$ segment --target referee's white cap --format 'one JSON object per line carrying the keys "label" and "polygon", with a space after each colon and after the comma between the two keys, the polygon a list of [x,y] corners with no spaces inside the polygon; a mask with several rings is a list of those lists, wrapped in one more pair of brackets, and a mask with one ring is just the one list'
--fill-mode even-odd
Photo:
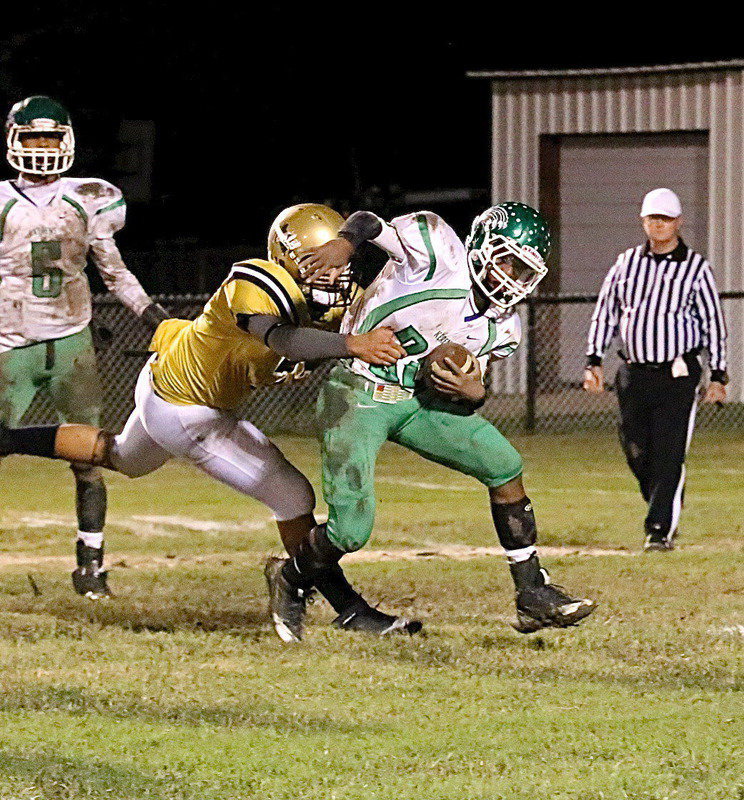
{"label": "referee's white cap", "polygon": [[641,209],[640,216],[643,217],[650,215],[662,215],[673,218],[681,217],[682,211],[681,204],[678,196],[671,190],[667,188],[657,188],[647,193],[644,198]]}

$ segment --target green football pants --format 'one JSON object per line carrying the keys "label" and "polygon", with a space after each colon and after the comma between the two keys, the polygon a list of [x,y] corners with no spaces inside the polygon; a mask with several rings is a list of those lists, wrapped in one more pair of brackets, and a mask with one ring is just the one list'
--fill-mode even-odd
{"label": "green football pants", "polygon": [[58,339],[17,348],[0,353],[0,420],[12,427],[17,426],[39,390],[44,389],[48,392],[60,421],[100,425],[101,391],[90,329],[86,328],[76,334]]}
{"label": "green football pants", "polygon": [[359,549],[368,541],[373,528],[375,507],[374,471],[378,450],[387,439],[406,447],[428,459],[474,477],[488,487],[499,487],[521,474],[523,466],[520,454],[493,425],[478,415],[457,414],[457,406],[427,393],[394,403],[378,402],[372,399],[372,383],[338,365],[321,389],[318,404],[319,419],[322,427],[323,494],[329,508],[327,535],[336,546],[347,552]]}

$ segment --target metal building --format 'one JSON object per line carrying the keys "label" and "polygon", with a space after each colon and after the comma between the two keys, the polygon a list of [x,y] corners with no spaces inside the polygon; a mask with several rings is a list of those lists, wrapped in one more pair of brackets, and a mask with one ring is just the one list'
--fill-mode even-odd
{"label": "metal building", "polygon": [[[617,253],[644,240],[638,217],[642,195],[653,187],[666,186],[679,193],[683,204],[685,241],[708,256],[721,292],[744,289],[744,60],[612,69],[510,72],[471,72],[468,77],[490,79],[492,100],[492,195],[495,200],[519,200],[542,208],[558,236],[550,271],[540,291],[551,294],[596,293]],[[731,400],[743,401],[744,301],[725,302],[730,341]],[[584,331],[561,321],[561,374],[574,375],[581,369]]]}

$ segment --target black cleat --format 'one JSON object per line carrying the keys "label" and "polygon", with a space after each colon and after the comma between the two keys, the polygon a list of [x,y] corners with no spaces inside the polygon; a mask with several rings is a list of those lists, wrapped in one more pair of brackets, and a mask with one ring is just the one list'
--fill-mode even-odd
{"label": "black cleat", "polygon": [[423,625],[421,621],[386,614],[370,606],[366,602],[352,606],[334,619],[332,625],[339,629],[357,631],[379,636],[383,636],[393,633],[405,633],[413,635],[421,631]]}
{"label": "black cleat", "polygon": [[643,548],[644,552],[648,552],[659,551],[659,552],[670,551],[674,549],[674,540],[676,536],[676,531],[671,531],[667,533],[663,533],[660,529],[653,529],[648,531],[645,539]]}
{"label": "black cleat", "polygon": [[311,592],[292,586],[281,572],[286,560],[278,557],[271,557],[267,560],[264,570],[264,574],[267,582],[269,597],[269,610],[274,627],[278,635],[286,643],[301,641],[306,603]]}
{"label": "black cleat", "polygon": [[563,628],[573,626],[593,612],[597,604],[589,599],[573,599],[558,586],[547,583],[545,585],[525,588],[518,591],[516,596],[517,612],[517,623],[512,626],[520,633],[531,633],[546,627]]}
{"label": "black cleat", "polygon": [[79,538],[76,544],[77,567],[72,573],[72,581],[74,590],[79,594],[93,600],[105,599],[112,596],[107,583],[107,571],[103,569],[104,547],[96,548],[88,546]]}
{"label": "black cleat", "polygon": [[78,566],[71,574],[73,587],[78,594],[93,600],[99,600],[108,598],[112,596],[107,583],[107,571],[102,569],[96,563],[86,566]]}

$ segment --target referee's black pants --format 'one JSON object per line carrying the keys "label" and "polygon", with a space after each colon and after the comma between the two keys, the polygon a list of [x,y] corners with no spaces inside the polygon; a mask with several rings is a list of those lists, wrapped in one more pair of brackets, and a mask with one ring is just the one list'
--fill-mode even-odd
{"label": "referee's black pants", "polygon": [[685,359],[689,372],[689,376],[673,377],[670,364],[658,365],[621,364],[616,377],[616,384],[620,413],[620,439],[628,464],[638,481],[642,495],[648,506],[645,528],[647,533],[654,531],[666,535],[676,530],[683,502],[685,473],[684,462],[692,433],[697,402],[697,389],[702,372],[699,360],[695,354],[686,354]]}

